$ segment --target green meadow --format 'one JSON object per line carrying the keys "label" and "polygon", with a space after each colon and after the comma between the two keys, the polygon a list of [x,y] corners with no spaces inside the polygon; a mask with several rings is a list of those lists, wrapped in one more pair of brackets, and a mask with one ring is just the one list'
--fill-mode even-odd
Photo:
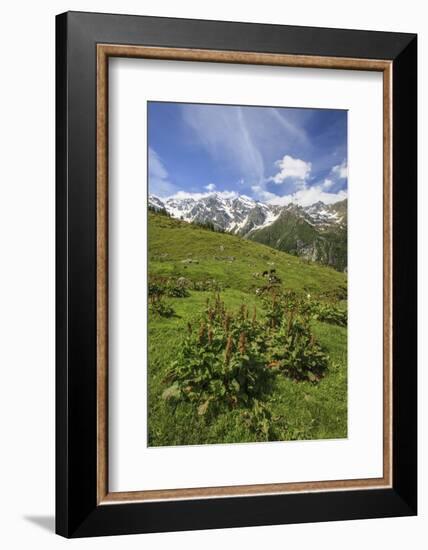
{"label": "green meadow", "polygon": [[[335,270],[233,235],[212,231],[150,211],[148,225],[149,252],[148,395],[148,445],[155,446],[231,443],[278,440],[301,440],[343,438],[347,436],[347,326],[343,319],[346,314],[346,275]],[[310,353],[301,347],[303,341],[310,342]],[[300,366],[298,372],[292,365],[295,356]]]}

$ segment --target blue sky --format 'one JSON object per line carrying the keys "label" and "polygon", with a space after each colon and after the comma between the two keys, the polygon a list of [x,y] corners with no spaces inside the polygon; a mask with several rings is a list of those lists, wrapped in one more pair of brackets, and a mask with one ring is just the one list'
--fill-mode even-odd
{"label": "blue sky", "polygon": [[347,112],[342,110],[307,109],[148,102],[148,159],[149,193],[162,197],[176,196],[181,197],[192,196],[199,197],[215,191],[225,196],[243,194],[263,202],[275,204],[285,204],[295,202],[304,206],[321,200],[326,203],[332,203],[347,197]]}

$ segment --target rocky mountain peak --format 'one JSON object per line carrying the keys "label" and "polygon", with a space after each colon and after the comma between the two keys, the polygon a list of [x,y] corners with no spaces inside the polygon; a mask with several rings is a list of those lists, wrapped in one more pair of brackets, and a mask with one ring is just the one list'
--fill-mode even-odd
{"label": "rocky mountain peak", "polygon": [[346,210],[343,206],[343,201],[338,203],[339,207],[335,209],[335,205],[327,205],[321,201],[305,207],[292,203],[285,206],[271,205],[257,201],[244,195],[223,196],[223,194],[214,192],[199,198],[189,197],[177,198],[173,197],[162,199],[154,195],[149,195],[149,205],[156,210],[164,209],[170,216],[192,223],[198,223],[202,224],[211,223],[220,230],[245,236],[254,231],[271,225],[282,213],[291,212],[303,219],[312,225],[321,228],[330,227],[342,223]]}

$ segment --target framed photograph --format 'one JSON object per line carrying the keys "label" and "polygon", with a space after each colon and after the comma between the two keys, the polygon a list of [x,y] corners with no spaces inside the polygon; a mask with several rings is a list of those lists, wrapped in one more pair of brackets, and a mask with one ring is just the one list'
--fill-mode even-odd
{"label": "framed photograph", "polygon": [[410,34],[69,12],[56,17],[57,236],[56,508],[57,534],[75,537],[415,515],[417,510],[416,261],[416,97],[417,37]]}

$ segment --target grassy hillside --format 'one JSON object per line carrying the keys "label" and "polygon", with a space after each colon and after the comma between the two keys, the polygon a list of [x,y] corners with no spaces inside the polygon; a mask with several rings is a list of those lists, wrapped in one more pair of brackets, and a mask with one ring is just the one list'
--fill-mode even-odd
{"label": "grassy hillside", "polygon": [[[213,281],[221,288],[220,295],[228,310],[236,312],[244,303],[247,308],[255,308],[260,319],[265,315],[264,306],[256,291],[266,283],[264,272],[273,270],[277,279],[281,280],[282,288],[325,299],[335,296],[342,297],[346,291],[346,275],[337,271],[236,236],[210,231],[149,211],[149,279],[184,280],[191,283],[186,296],[165,298],[172,315],[164,316],[149,312],[149,359],[148,374],[149,396],[149,444],[154,446],[257,441],[263,439],[243,421],[242,411],[237,408],[221,411],[214,416],[200,414],[193,403],[177,401],[171,403],[162,397],[168,386],[168,373],[181,347],[189,325],[194,323],[204,309],[207,299],[212,299],[213,290],[204,290],[204,285]],[[346,399],[347,391],[346,327],[314,320],[312,324],[313,331],[329,358],[327,375],[315,384],[307,380],[297,381],[283,377],[276,377],[269,401],[269,417],[276,430],[277,438],[285,440],[346,437],[347,429]]]}
{"label": "grassy hillside", "polygon": [[246,293],[255,287],[260,281],[255,275],[273,267],[287,288],[312,292],[321,292],[334,289],[340,286],[346,286],[346,276],[331,268],[318,265],[258,243],[252,242],[230,234],[208,231],[194,225],[164,216],[149,212],[149,273],[177,277],[183,276],[196,280],[212,277],[241,293]]}
{"label": "grassy hillside", "polygon": [[[248,235],[249,239],[267,245],[276,249],[316,261],[343,271],[347,265],[347,232],[345,227],[333,227],[327,230],[320,231],[294,212],[290,211],[284,211],[275,222],[268,226],[254,231]],[[338,211],[347,207],[339,203]]]}

